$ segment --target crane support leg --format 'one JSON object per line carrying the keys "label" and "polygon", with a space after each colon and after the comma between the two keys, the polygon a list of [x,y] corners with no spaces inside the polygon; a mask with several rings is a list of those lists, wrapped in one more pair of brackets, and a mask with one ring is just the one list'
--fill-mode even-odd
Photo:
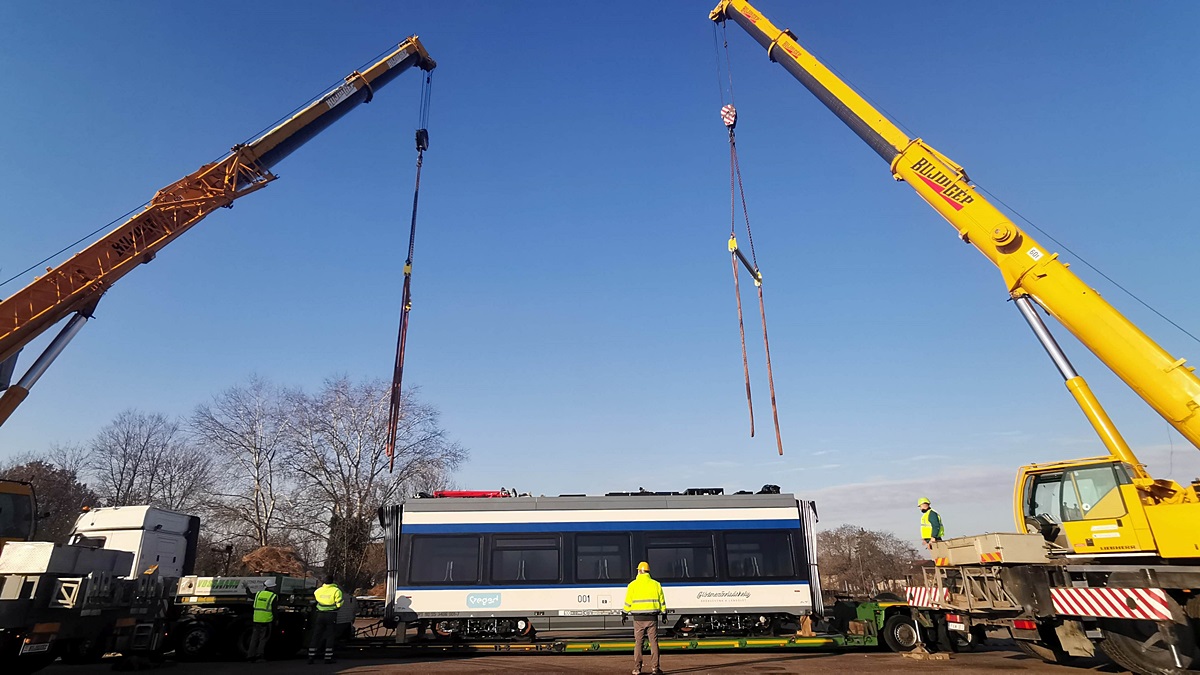
{"label": "crane support leg", "polygon": [[1133,467],[1136,478],[1150,478],[1143,466],[1138,460],[1086,382],[1075,370],[1067,357],[1035,309],[1033,301],[1027,296],[1014,297],[1015,304],[1060,372],[1068,389],[1111,455]]}
{"label": "crane support leg", "polygon": [[78,333],[90,318],[95,306],[95,302],[87,308],[78,312],[72,317],[18,382],[8,388],[0,398],[0,424],[4,423],[12,413],[28,395],[29,391],[61,353],[66,346]]}

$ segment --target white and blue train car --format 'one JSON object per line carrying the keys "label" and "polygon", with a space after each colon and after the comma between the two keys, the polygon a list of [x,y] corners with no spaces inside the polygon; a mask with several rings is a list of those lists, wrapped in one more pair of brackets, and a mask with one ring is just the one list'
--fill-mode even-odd
{"label": "white and blue train car", "polygon": [[641,560],[650,563],[652,576],[663,584],[668,611],[665,623],[680,635],[761,634],[793,629],[798,616],[821,613],[814,528],[816,507],[789,494],[768,493],[724,495],[718,488],[676,493],[626,493],[595,496],[464,498],[415,498],[380,512],[386,533],[389,571],[388,616],[393,623],[417,626],[443,638],[529,637],[535,631],[570,631],[620,628],[625,589]]}

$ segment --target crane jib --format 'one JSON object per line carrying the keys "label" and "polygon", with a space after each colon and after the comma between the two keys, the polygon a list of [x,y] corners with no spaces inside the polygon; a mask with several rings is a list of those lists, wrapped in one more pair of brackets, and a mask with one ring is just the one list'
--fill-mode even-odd
{"label": "crane jib", "polygon": [[[388,69],[368,83],[354,79],[347,81],[296,115],[293,119],[309,114],[313,110],[319,111],[319,116],[294,133],[273,145],[258,157],[258,164],[268,170],[359,105],[369,100],[375,90],[387,84],[401,73],[422,61],[422,56],[416,51],[407,53],[401,52],[387,61]],[[276,130],[272,130],[253,143],[252,147],[268,139]],[[283,129],[290,120],[275,129]]]}
{"label": "crane jib", "polygon": [[[738,7],[731,3],[724,3],[714,13],[715,18],[730,18],[738,24],[768,51],[769,59],[778,62],[883,159],[890,164],[902,150],[883,136],[868,122],[847,105],[798,62],[803,54],[788,31],[783,31],[774,39],[764,31],[758,23],[770,23],[748,7]],[[775,48],[782,48],[791,58],[776,58]],[[749,17],[744,11],[755,15]]]}
{"label": "crane jib", "polygon": [[77,315],[42,354],[16,386],[8,386],[0,396],[0,425],[28,394],[29,388],[91,315],[100,297],[135,266],[151,261],[159,251],[219,207],[230,206],[234,200],[262,188],[275,178],[268,169],[360,104],[371,100],[375,91],[414,65],[429,72],[436,67],[416,35],[409,37],[363,71],[354,71],[339,85],[248,144],[237,144],[231,153],[159,190],[146,207],[109,233],[0,302],[0,372],[6,385],[10,383],[15,356],[33,339],[72,313]]}

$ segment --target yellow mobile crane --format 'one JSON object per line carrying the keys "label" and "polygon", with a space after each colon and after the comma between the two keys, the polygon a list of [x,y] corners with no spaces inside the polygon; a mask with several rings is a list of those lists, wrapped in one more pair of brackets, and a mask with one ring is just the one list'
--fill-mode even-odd
{"label": "yellow mobile crane", "polygon": [[[989,203],[970,182],[963,168],[918,138],[912,140],[799,45],[791,31],[779,30],[746,1],[726,0],[711,13],[714,20],[731,19],[746,31],[888,163],[895,180],[907,183],[955,228],[960,239],[973,245],[999,268],[1009,293],[1062,374],[1067,387],[1110,453],[1106,456],[1021,468],[1014,505],[1017,526],[1023,529],[1049,504],[1037,504],[1031,513],[1030,502],[1052,475],[1064,482],[1063,506],[1069,519],[1062,523],[1067,545],[1077,553],[1155,552],[1165,558],[1200,558],[1200,502],[1194,487],[1151,477],[1111,421],[1082,377],[1078,375],[1034,309],[1035,303],[1060,322],[1186,438],[1200,449],[1200,380],[1184,359],[1171,355],[1130,322],[1051,253]],[[1111,521],[1118,536],[1095,539],[1090,533]],[[1071,507],[1065,500],[1067,492],[1077,493],[1090,508],[1076,513],[1082,502]]]}
{"label": "yellow mobile crane", "polygon": [[[230,154],[159,190],[146,208],[91,245],[38,278],[23,289],[0,302],[0,391],[0,425],[6,420],[53,361],[92,316],[100,297],[118,280],[138,265],[151,261],[159,251],[218,207],[230,207],[234,200],[261,189],[276,177],[269,169],[360,104],[370,102],[376,91],[413,66],[429,72],[437,66],[416,35],[407,38],[363,71],[353,71],[343,82],[253,141],[233,147]],[[73,313],[56,337],[16,383],[11,382],[17,356],[30,341]]]}
{"label": "yellow mobile crane", "polygon": [[[894,180],[905,182],[953,226],[960,238],[974,247],[998,267],[1014,302],[1063,377],[1067,387],[1109,453],[1102,456],[1021,467],[1017,475],[1013,506],[1016,525],[1022,532],[1036,532],[1057,545],[1048,556],[1036,551],[1027,558],[1056,564],[1021,569],[1037,581],[1015,583],[1013,569],[1000,569],[997,590],[1017,596],[1029,589],[1023,611],[1039,620],[1034,635],[1049,654],[1089,652],[1081,637],[1102,641],[1108,655],[1135,672],[1172,672],[1200,663],[1197,641],[1200,630],[1200,541],[1200,503],[1197,487],[1150,476],[1043,323],[1036,306],[1055,318],[1191,443],[1200,449],[1200,380],[1185,360],[1168,353],[1068,269],[1061,261],[986,200],[969,179],[964,168],[918,138],[911,139],[805,49],[790,30],[781,30],[746,0],[724,0],[709,14],[712,21],[736,23],[888,163]],[[980,554],[979,562],[1018,562],[994,550]],[[1081,616],[1067,631],[1061,616]],[[1017,547],[1016,539],[1009,541],[1010,554]],[[1058,616],[1050,625],[1042,620]]]}

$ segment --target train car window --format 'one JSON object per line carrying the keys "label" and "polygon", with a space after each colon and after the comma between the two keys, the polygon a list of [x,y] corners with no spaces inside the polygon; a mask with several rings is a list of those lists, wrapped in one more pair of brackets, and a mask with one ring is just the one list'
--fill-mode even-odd
{"label": "train car window", "polygon": [[500,538],[493,539],[493,548],[491,562],[491,582],[518,583],[555,582],[560,581],[560,551],[557,537]]}
{"label": "train car window", "polygon": [[678,534],[660,533],[646,535],[647,560],[651,567],[651,573],[657,580],[695,580],[712,579],[716,577],[715,572],[713,538],[711,534],[680,533]]}
{"label": "train car window", "polygon": [[479,580],[480,537],[476,536],[418,536],[413,536],[410,573],[409,578],[412,584],[476,584]]}
{"label": "train car window", "polygon": [[630,539],[628,535],[620,534],[578,534],[575,538],[576,566],[576,581],[627,581],[632,575],[632,568],[630,550]]}
{"label": "train car window", "polygon": [[790,538],[787,532],[728,532],[725,536],[727,562],[730,579],[744,579],[778,577],[791,577],[795,575],[795,569]]}

